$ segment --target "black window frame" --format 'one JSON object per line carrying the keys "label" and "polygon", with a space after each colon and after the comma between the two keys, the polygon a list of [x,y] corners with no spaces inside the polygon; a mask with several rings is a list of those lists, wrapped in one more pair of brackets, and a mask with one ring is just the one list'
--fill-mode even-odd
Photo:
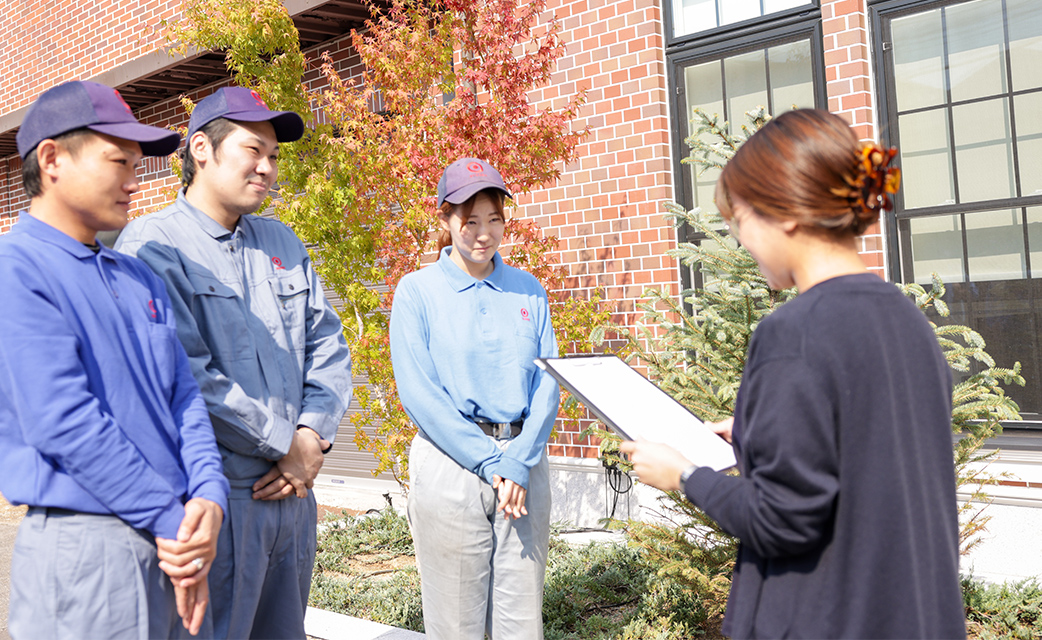
{"label": "black window frame", "polygon": [[[811,47],[811,71],[814,88],[815,108],[827,108],[827,85],[825,69],[822,24],[820,9],[816,1],[814,4],[711,30],[680,39],[681,44],[667,48],[667,78],[671,93],[670,118],[672,133],[671,145],[674,182],[674,201],[689,210],[694,206],[690,175],[691,167],[681,161],[689,156],[690,150],[684,141],[690,134],[690,115],[687,111],[684,78],[685,69],[691,65],[705,63],[792,42],[809,40]],[[680,278],[682,289],[686,290],[700,285],[700,273],[680,264]],[[697,242],[705,238],[704,234],[697,233],[685,226],[678,229],[678,242]],[[731,114],[720,114],[726,119],[734,121]],[[666,0],[667,7],[672,7],[672,1]]]}
{"label": "black window frame", "polygon": [[763,29],[764,25],[768,24],[772,27],[783,27],[793,23],[801,23],[813,14],[820,20],[820,0],[812,0],[803,5],[738,22],[719,26],[709,29],[679,36],[674,36],[673,0],[663,0],[665,33],[667,54],[671,53],[673,49],[686,47],[690,45],[702,46],[727,41],[733,38],[741,38]]}
{"label": "black window frame", "polygon": [[[891,282],[904,283],[912,258],[910,233],[902,232],[914,219],[948,215],[963,218],[963,214],[1012,210],[1021,210],[1025,246],[1026,278],[1007,281],[973,280],[971,276],[965,223],[961,229],[963,281],[952,285],[988,288],[1005,283],[1024,283],[1024,288],[1030,288],[1031,281],[1039,282],[1040,278],[1031,276],[1032,266],[1027,240],[1027,208],[1042,206],[1042,194],[922,207],[906,211],[903,190],[899,190],[894,199],[894,207],[886,212],[885,227],[887,262],[886,276]],[[875,63],[874,75],[877,99],[878,133],[882,144],[901,148],[897,109],[891,24],[893,20],[937,9],[965,4],[975,0],[869,0],[868,9]],[[954,102],[948,97],[943,108],[949,112],[949,144],[954,153],[954,131],[951,125],[951,111],[955,106],[992,99],[996,96]],[[1009,424],[1020,428],[1042,428],[1042,412],[1022,411],[1025,420]],[[957,292],[951,302],[968,306],[971,319],[967,323],[973,328],[979,312]],[[1007,76],[1008,87],[1005,95],[1011,99],[1018,95],[1042,92],[1038,89],[1015,91]],[[1016,140],[1016,123],[1012,122],[1011,137]],[[997,362],[998,366],[1009,366],[1009,362]],[[1020,177],[1018,172],[1014,177],[1019,184]],[[952,180],[959,181],[955,172]],[[957,173],[957,162],[952,169]],[[959,199],[958,189],[954,195]]]}

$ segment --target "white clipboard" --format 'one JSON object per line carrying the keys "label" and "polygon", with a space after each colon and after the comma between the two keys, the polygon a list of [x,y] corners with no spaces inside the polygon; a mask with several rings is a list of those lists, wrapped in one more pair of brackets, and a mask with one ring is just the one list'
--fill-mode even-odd
{"label": "white clipboard", "polygon": [[548,373],[585,405],[602,421],[625,439],[634,440],[639,438],[670,445],[695,464],[719,471],[735,466],[736,462],[732,446],[712,431],[684,406],[615,355],[581,355],[563,358],[536,358],[535,364]]}

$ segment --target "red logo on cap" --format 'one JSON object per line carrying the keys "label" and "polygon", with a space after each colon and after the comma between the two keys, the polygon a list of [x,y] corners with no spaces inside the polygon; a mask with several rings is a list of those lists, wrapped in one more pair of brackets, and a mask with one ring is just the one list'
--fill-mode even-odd
{"label": "red logo on cap", "polygon": [[266,109],[267,109],[267,105],[255,90],[251,90],[250,92],[255,101],[257,105]]}
{"label": "red logo on cap", "polygon": [[124,107],[127,113],[132,115],[132,111],[128,104],[125,101],[117,90],[113,89],[113,92],[115,96]]}
{"label": "red logo on cap", "polygon": [[274,264],[276,269],[283,269],[284,271],[284,268],[281,261],[279,257],[272,257],[271,260],[273,264]]}
{"label": "red logo on cap", "polygon": [[467,164],[467,170],[473,173],[484,173],[484,167],[480,163],[476,162],[472,162]]}

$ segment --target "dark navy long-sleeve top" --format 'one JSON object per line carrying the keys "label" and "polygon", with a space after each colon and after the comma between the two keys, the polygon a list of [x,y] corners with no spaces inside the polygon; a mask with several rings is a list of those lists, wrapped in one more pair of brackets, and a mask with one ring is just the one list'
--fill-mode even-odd
{"label": "dark navy long-sleeve top", "polygon": [[11,503],[115,515],[132,526],[164,538],[175,539],[187,500],[198,497],[212,500],[226,510],[229,490],[204,402],[177,337],[171,305],[164,286],[144,263],[102,247],[97,254],[76,240],[23,212],[14,228],[0,240],[0,299],[5,307],[0,315],[0,491]]}
{"label": "dark navy long-sleeve top", "polygon": [[894,287],[871,274],[838,277],[815,285],[762,321],[752,338],[736,408],[733,434],[741,477],[731,476],[700,467],[685,484],[686,496],[741,541],[723,632],[734,637],[882,638],[948,638],[965,636],[958,572],[959,543],[951,430],[951,373],[924,314]]}

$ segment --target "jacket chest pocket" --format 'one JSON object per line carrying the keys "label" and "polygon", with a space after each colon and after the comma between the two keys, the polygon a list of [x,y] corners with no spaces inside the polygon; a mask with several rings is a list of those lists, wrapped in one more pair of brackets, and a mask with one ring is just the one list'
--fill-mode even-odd
{"label": "jacket chest pocket", "polygon": [[283,329],[286,333],[287,344],[296,350],[304,350],[306,335],[306,322],[310,290],[309,282],[303,270],[299,268],[294,270],[278,273],[269,281]]}
{"label": "jacket chest pocket", "polygon": [[188,271],[188,276],[194,290],[192,314],[196,321],[200,335],[215,360],[225,363],[255,357],[249,337],[248,325],[242,299],[234,289],[211,275]]}

